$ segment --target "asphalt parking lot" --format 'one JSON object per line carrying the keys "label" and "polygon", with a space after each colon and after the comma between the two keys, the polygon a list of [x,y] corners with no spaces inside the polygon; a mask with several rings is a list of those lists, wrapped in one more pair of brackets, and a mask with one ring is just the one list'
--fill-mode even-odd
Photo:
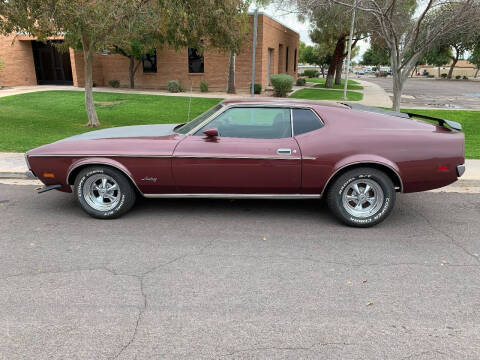
{"label": "asphalt parking lot", "polygon": [[36,195],[32,186],[0,185],[0,359],[362,359],[480,359],[480,194],[437,193],[401,194],[391,217],[375,228],[365,229],[348,228],[338,223],[320,203],[312,201],[141,200],[128,216],[112,221],[95,220],[85,215],[70,195],[57,192]]}
{"label": "asphalt parking lot", "polygon": [[[405,83],[402,99],[401,103],[402,107],[411,108],[427,108],[456,109],[480,109],[480,81],[448,80],[444,80],[420,78],[409,78]],[[391,77],[383,78],[360,76],[359,79],[365,80],[380,85],[388,94],[393,94],[393,81]]]}

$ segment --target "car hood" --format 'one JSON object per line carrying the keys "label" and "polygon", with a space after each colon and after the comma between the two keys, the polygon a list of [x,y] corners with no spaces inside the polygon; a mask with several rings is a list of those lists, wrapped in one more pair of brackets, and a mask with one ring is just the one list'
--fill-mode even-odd
{"label": "car hood", "polygon": [[91,140],[113,138],[128,138],[151,137],[157,137],[169,135],[174,133],[173,129],[180,124],[159,124],[157,125],[149,125],[127,126],[110,128],[93,131],[73,136],[60,140],[60,142],[64,141],[85,140]]}

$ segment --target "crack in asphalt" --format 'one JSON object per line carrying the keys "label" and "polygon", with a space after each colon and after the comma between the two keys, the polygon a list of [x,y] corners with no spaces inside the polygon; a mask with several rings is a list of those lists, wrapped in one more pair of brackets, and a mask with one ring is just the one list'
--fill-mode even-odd
{"label": "crack in asphalt", "polygon": [[420,212],[413,209],[413,211],[417,213],[420,217],[422,217],[425,221],[432,229],[438,233],[443,235],[449,239],[453,245],[460,249],[466,254],[471,257],[480,265],[480,257],[475,254],[469,251],[463,246],[458,243],[454,238],[453,236],[438,227],[435,227],[430,220],[430,219]]}
{"label": "crack in asphalt", "polygon": [[199,251],[191,253],[187,253],[177,257],[169,261],[156,266],[144,272],[139,275],[134,274],[128,275],[135,277],[139,280],[140,288],[141,293],[144,300],[143,305],[139,310],[139,312],[132,335],[129,340],[112,359],[113,360],[118,359],[120,355],[132,345],[136,339],[139,327],[144,314],[147,309],[148,303],[147,299],[147,295],[145,292],[145,287],[144,280],[146,276],[153,273],[161,268],[165,267],[171,264],[186,258],[190,256],[197,256],[202,254],[204,250],[212,246],[215,240],[210,240],[206,245],[202,247]]}
{"label": "crack in asphalt", "polygon": [[447,355],[447,354],[438,350],[427,350],[429,351],[424,351],[419,353],[415,353],[405,357],[401,358],[401,360],[406,360],[410,359],[417,358],[423,355],[431,354]]}
{"label": "crack in asphalt", "polygon": [[228,353],[219,355],[221,357],[225,357],[232,356],[239,353],[259,351],[266,351],[270,350],[279,351],[314,351],[313,348],[321,346],[346,346],[357,345],[353,343],[339,342],[326,342],[324,343],[315,343],[310,346],[306,347],[299,346],[297,347],[258,347],[242,349],[234,350]]}

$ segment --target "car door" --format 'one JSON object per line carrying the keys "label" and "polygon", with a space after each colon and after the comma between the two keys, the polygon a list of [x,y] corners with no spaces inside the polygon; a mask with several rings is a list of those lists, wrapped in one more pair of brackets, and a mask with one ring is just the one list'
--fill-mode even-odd
{"label": "car door", "polygon": [[[172,166],[175,181],[181,192],[188,193],[260,194],[280,194],[299,193],[301,184],[301,154],[296,140],[292,137],[291,114],[290,108],[275,107],[238,106],[228,108],[207,124],[184,139],[175,150]],[[204,131],[212,128],[218,130],[218,136],[205,136]]]}

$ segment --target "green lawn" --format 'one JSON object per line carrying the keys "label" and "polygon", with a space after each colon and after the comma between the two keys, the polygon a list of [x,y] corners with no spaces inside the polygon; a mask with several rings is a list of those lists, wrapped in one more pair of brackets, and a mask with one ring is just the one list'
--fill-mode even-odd
{"label": "green lawn", "polygon": [[[313,86],[315,87],[324,88],[326,79],[324,78],[309,78],[308,77],[307,82],[312,82],[317,84],[315,85]],[[358,81],[352,80],[348,80],[348,84],[347,88],[350,90],[363,90],[363,86],[359,85]],[[337,85],[333,84],[332,88],[335,89],[343,89],[344,87],[344,79],[341,80],[341,85]]]}
{"label": "green lawn", "polygon": [[472,159],[480,159],[480,111],[458,110],[439,110],[435,109],[431,110],[418,109],[403,109],[401,111],[418,113],[418,114],[441,118],[458,122],[462,124],[462,131],[465,135],[465,157]]}
{"label": "green lawn", "polygon": [[[294,93],[289,97],[294,98],[302,99],[319,100],[343,100],[343,92],[338,90],[318,89],[310,89],[302,89]],[[363,99],[363,94],[359,92],[347,91],[347,101],[359,101]]]}
{"label": "green lawn", "polygon": [[[87,119],[84,104],[84,93],[79,91],[49,91],[31,93],[0,98],[0,151],[23,152],[38,146],[52,142],[73,135],[93,130],[85,126]],[[189,97],[181,97],[108,93],[95,92],[94,97],[99,118],[102,126],[94,129],[130,125],[172,123],[181,123],[187,120]],[[203,98],[192,98],[190,120],[222,100],[221,99]]]}
{"label": "green lawn", "polygon": [[[32,148],[93,129],[85,126],[87,119],[84,107],[84,93],[75,91],[50,91],[48,92],[38,92],[0,98],[0,151],[24,152]],[[107,93],[94,93],[99,118],[102,124],[101,128],[130,125],[160,123],[178,123],[187,121],[189,97],[181,97]],[[466,137],[466,158],[480,159],[480,111],[466,110],[414,110],[410,109],[407,111],[455,121],[461,123]],[[293,94],[292,98],[331,100],[342,100],[343,92],[332,90],[303,89]],[[190,120],[217,103],[222,99],[198,98],[192,98]],[[349,100],[360,100],[364,96],[360,93],[348,91]]]}

